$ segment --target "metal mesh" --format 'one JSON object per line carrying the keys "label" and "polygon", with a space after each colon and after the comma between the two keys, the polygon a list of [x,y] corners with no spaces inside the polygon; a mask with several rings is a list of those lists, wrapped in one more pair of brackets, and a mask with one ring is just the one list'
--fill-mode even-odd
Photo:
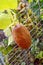
{"label": "metal mesh", "polygon": [[[33,62],[30,62],[30,57],[34,59],[34,56],[31,54],[30,53],[31,47],[32,49],[32,45],[31,45],[30,49],[24,50],[23,50],[17,46],[14,42],[15,41],[12,42],[10,42],[15,44],[11,45],[10,45],[6,47],[2,50],[3,56],[4,54],[6,64],[4,65],[21,65],[22,61],[23,62],[27,63],[25,64],[28,65]],[[43,26],[41,23],[41,20],[38,20],[40,21],[36,23],[36,22],[35,18],[32,23],[33,25],[33,27],[30,31],[30,32],[32,36],[32,44],[41,43],[39,42],[41,41],[37,41],[39,37],[40,39],[40,36],[43,40]],[[31,13],[33,14],[29,17],[31,18],[35,15],[34,14],[36,15],[39,10],[43,7],[43,5],[40,6],[40,3],[38,2],[30,5],[32,6],[30,7],[29,7],[34,13],[35,14]],[[36,11],[33,11],[33,6],[36,6],[38,4],[39,7],[38,8]],[[10,27],[15,23],[12,23],[8,29],[10,30]],[[39,14],[38,16],[37,14],[37,18],[39,18],[41,14]],[[12,46],[10,50],[9,51],[9,46]],[[20,17],[25,14],[25,12],[20,16]],[[28,18],[24,21],[26,22],[28,19]],[[7,51],[5,54],[4,51]],[[41,42],[43,42],[43,41],[42,39]],[[11,36],[10,34],[9,37]],[[35,38],[35,42],[34,40]]]}

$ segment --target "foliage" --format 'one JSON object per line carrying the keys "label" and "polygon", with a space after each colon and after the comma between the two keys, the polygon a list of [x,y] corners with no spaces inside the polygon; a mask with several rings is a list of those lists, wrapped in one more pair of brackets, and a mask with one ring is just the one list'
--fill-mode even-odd
{"label": "foliage", "polygon": [[12,9],[16,9],[17,7],[17,0],[0,0],[0,10]]}
{"label": "foliage", "polygon": [[8,14],[1,13],[0,16],[0,29],[4,29],[7,28],[8,25],[11,24],[11,20]]}

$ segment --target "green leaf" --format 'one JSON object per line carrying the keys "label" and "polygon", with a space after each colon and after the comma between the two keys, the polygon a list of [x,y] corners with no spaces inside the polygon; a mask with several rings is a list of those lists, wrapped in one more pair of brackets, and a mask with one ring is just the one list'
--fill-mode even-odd
{"label": "green leaf", "polygon": [[24,62],[22,62],[21,65],[26,65],[26,63]]}
{"label": "green leaf", "polygon": [[41,52],[35,57],[38,58],[43,58],[43,51],[39,51]]}
{"label": "green leaf", "polygon": [[33,0],[28,0],[29,3],[33,2]]}

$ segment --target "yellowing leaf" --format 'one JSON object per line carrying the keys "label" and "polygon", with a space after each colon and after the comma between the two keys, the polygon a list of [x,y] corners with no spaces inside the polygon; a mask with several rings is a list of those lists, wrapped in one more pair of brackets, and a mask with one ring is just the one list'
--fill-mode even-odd
{"label": "yellowing leaf", "polygon": [[11,25],[11,20],[8,14],[0,14],[0,29],[4,29],[8,27],[9,25],[10,23]]}
{"label": "yellowing leaf", "polygon": [[0,10],[11,9],[13,8],[14,9],[18,8],[17,7],[17,0],[0,0]]}

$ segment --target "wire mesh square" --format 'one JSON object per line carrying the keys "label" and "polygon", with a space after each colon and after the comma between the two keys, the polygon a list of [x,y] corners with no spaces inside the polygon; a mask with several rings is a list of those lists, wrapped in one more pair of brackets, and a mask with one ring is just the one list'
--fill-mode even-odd
{"label": "wire mesh square", "polygon": [[[40,53],[40,50],[43,51],[43,46],[40,47],[40,44],[43,43],[43,24],[41,23],[41,19],[39,19],[40,15],[41,15],[40,10],[43,7],[43,4],[40,3],[40,2],[37,2],[37,3],[35,2],[30,5],[28,4],[29,6],[27,8],[22,8],[23,9],[18,12],[18,15],[19,17],[17,17],[19,21],[19,23],[21,21],[21,23],[23,23],[29,29],[32,37],[32,44],[30,48],[26,50],[25,49],[23,50],[21,48],[16,45],[16,43],[13,41],[12,35],[11,35],[11,29],[10,28],[14,23],[11,24],[6,30],[4,30],[4,32],[7,30],[8,31],[8,38],[10,39],[8,41],[10,41],[10,43],[9,44],[11,44],[11,45],[7,45],[8,46],[4,45],[4,47],[3,48],[0,48],[3,55],[4,56],[4,62],[6,63],[2,65],[30,65],[33,64],[34,65],[33,63],[34,63],[35,56]],[[28,9],[32,10],[32,14],[29,14],[29,16],[28,16],[28,11],[29,11]],[[24,15],[26,15],[27,16],[26,18],[25,17],[23,18]],[[27,21],[29,20],[29,24],[27,24]],[[34,47],[38,45],[38,48]],[[25,5],[27,2],[25,2]],[[32,22],[31,22],[31,19],[32,19]],[[35,8],[37,6],[37,8]],[[24,10],[24,12],[22,12]],[[31,17],[29,18],[29,17]],[[22,19],[24,19],[22,20]],[[2,43],[4,43],[2,42]],[[21,12],[22,12],[22,13]],[[30,20],[29,19],[30,19]],[[24,21],[24,22],[23,21]],[[10,33],[9,33],[10,32]],[[7,33],[6,33],[7,34]],[[39,44],[39,45],[38,44]],[[34,46],[33,46],[34,45]],[[34,49],[34,50],[33,49]]]}

